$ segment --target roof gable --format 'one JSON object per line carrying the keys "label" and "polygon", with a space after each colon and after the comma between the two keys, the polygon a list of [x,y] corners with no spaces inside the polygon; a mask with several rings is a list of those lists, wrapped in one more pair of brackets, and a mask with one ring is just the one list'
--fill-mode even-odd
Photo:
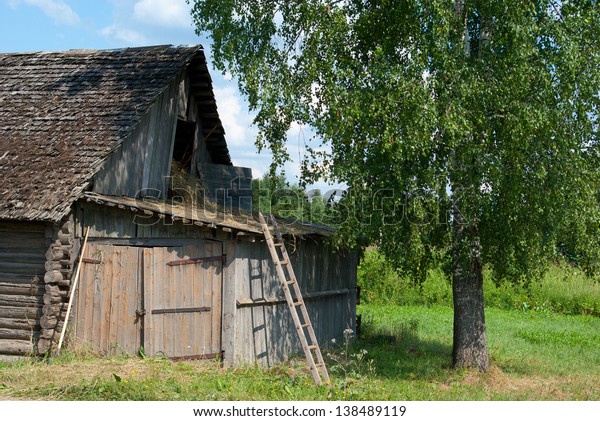
{"label": "roof gable", "polygon": [[110,152],[114,150],[139,121],[149,107],[174,78],[178,77],[186,66],[193,61],[197,77],[204,81],[201,88],[213,98],[213,105],[209,109],[212,122],[219,130],[212,142],[222,161],[230,160],[216,111],[210,80],[203,53],[197,46],[189,47],[158,46],[103,51],[93,50],[50,53],[0,54],[0,193],[0,219],[58,220],[68,212],[72,203],[79,197]]}

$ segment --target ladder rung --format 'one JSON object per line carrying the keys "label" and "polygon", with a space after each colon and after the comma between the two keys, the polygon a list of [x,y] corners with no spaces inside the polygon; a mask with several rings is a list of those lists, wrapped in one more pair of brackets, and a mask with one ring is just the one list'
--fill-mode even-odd
{"label": "ladder rung", "polygon": [[289,261],[283,260],[279,261],[279,264],[282,265],[288,265],[289,263]]}
{"label": "ladder rung", "polygon": [[295,302],[294,303],[295,306],[300,306],[304,304],[303,301],[297,301]]}
{"label": "ladder rung", "polygon": [[308,348],[306,349],[313,350],[318,348],[318,346],[316,345],[310,345],[306,347]]}
{"label": "ladder rung", "polygon": [[291,285],[297,282],[296,281],[296,280],[293,279],[291,280],[286,281],[286,284]]}
{"label": "ladder rung", "polygon": [[301,325],[302,328],[306,328],[311,326],[311,324],[309,323],[308,323]]}
{"label": "ladder rung", "polygon": [[273,246],[279,247],[283,247],[286,245],[283,243],[278,242],[273,244],[275,245]]}

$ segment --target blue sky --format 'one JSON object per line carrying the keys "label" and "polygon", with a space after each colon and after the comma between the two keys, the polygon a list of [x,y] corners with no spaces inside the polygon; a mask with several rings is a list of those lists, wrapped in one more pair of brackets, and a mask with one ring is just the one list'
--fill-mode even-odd
{"label": "blue sky", "polygon": [[[206,47],[209,64],[211,60],[209,48],[210,41],[195,34],[190,13],[190,7],[185,0],[0,0],[0,52],[61,51],[72,49],[110,49],[136,46],[169,44],[178,45],[200,44]],[[257,131],[252,125],[252,117],[245,102],[237,89],[237,83],[213,69],[211,73],[219,110],[234,165],[251,167],[255,178],[267,172],[271,157],[267,153],[257,154],[254,144]],[[289,133],[288,149],[292,157],[302,157],[302,142],[310,135],[305,129],[295,126]],[[293,180],[298,173],[298,167],[292,163],[285,167],[288,179]],[[316,186],[326,190],[325,185]]]}

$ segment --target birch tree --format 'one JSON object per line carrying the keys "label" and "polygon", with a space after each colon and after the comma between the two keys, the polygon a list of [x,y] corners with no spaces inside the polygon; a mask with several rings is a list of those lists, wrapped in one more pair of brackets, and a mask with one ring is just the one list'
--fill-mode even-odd
{"label": "birch tree", "polygon": [[272,151],[275,166],[289,159],[285,146],[287,129],[295,122],[312,126],[316,136],[306,144],[308,154],[302,166],[305,181],[321,178],[345,183],[349,188],[343,203],[347,210],[340,225],[341,238],[352,246],[359,237],[369,239],[405,270],[418,272],[430,257],[445,252],[450,256],[455,314],[453,360],[455,367],[475,367],[485,371],[489,367],[483,299],[482,268],[487,263],[500,275],[514,278],[534,274],[554,255],[557,236],[576,232],[589,256],[597,256],[599,231],[598,191],[599,181],[598,111],[600,83],[600,8],[596,0],[469,0],[416,2],[407,0],[195,0],[192,13],[199,34],[209,34],[214,62],[219,69],[232,74],[256,115],[255,122],[260,131],[256,146]]}

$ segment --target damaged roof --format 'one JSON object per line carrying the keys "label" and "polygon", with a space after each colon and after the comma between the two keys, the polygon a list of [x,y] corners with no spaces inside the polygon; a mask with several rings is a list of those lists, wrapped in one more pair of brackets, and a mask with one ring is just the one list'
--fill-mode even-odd
{"label": "damaged roof", "polygon": [[110,153],[123,141],[156,99],[184,69],[188,68],[191,78],[192,92],[203,106],[200,110],[203,129],[208,134],[207,145],[214,163],[232,165],[218,114],[204,52],[199,46],[184,47],[158,46],[112,50],[74,50],[65,52],[0,54],[0,181],[0,219],[58,221],[68,213],[73,202],[79,198]]}
{"label": "damaged roof", "polygon": [[[206,226],[213,228],[224,228],[233,231],[262,235],[262,229],[258,219],[258,212],[253,212],[241,209],[235,211],[212,203],[207,203],[203,205],[151,199],[151,198],[138,199],[121,196],[110,196],[89,192],[82,195],[82,200],[106,206],[124,209],[147,216],[167,217],[171,220],[177,220],[189,225]],[[283,235],[290,235],[299,237],[315,235],[322,237],[329,237],[335,235],[335,229],[315,223],[307,223],[294,219],[279,217],[277,218],[280,229]]]}

